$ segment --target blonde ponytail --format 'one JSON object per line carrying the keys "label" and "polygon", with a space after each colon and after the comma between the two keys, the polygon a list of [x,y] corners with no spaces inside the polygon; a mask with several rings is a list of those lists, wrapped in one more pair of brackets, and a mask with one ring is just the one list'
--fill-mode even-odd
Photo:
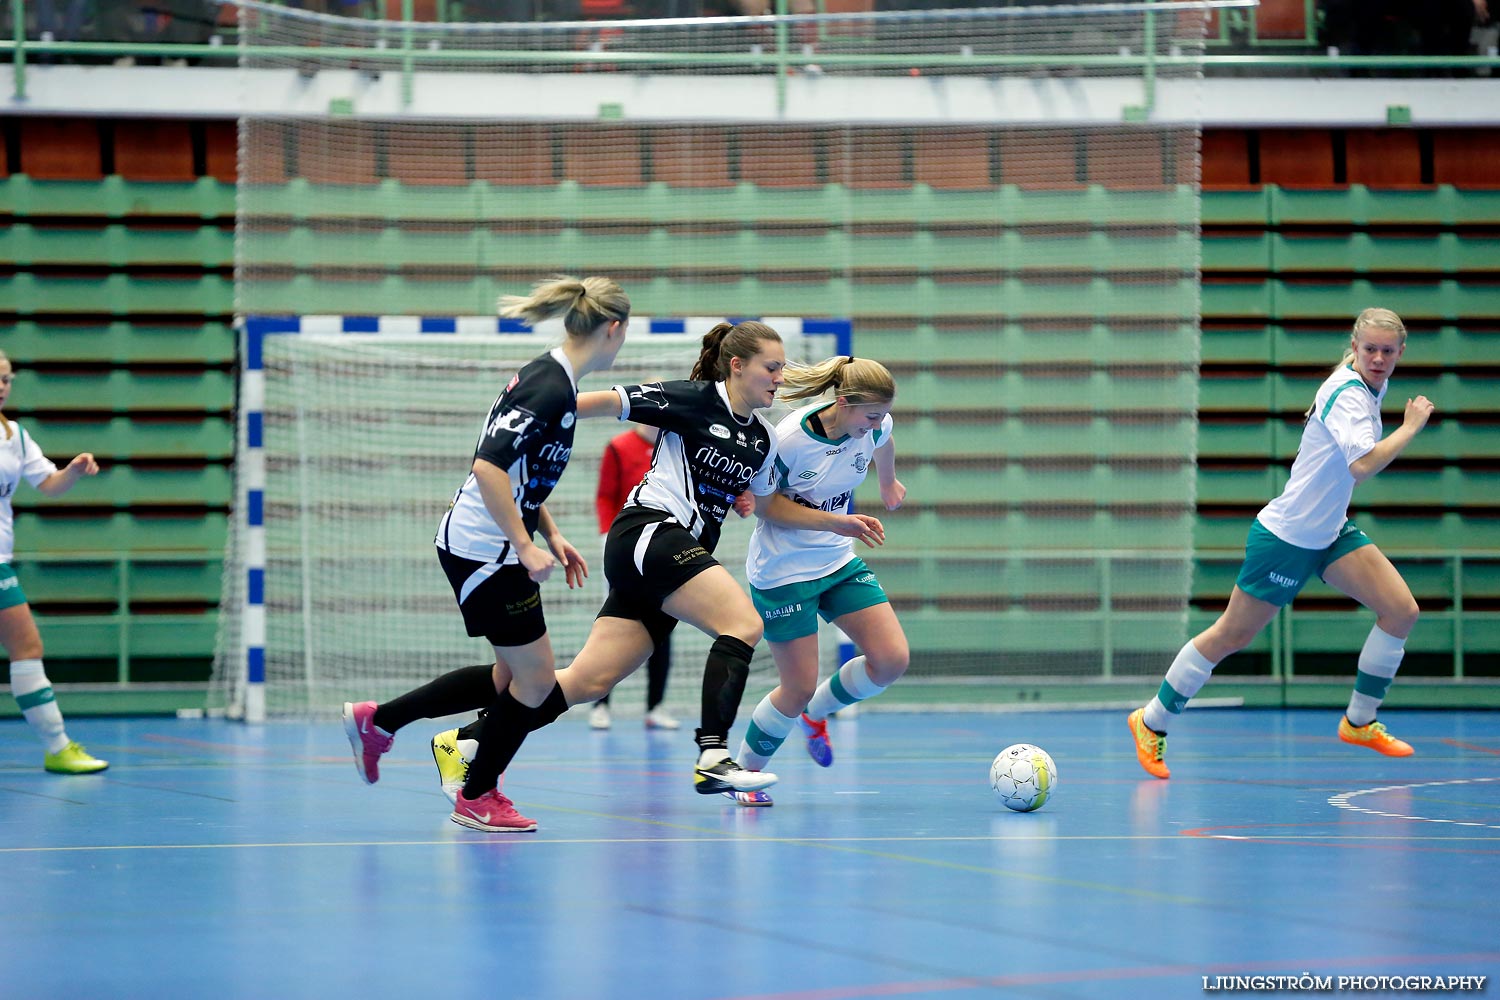
{"label": "blonde ponytail", "polygon": [[857,359],[852,356],[838,356],[810,365],[789,363],[783,373],[785,385],[791,387],[791,391],[782,391],[781,396],[786,402],[817,397],[833,392],[835,396],[843,397],[852,405],[865,405],[873,403],[887,403],[895,398],[896,389],[893,376],[883,364],[867,359]]}
{"label": "blonde ponytail", "polygon": [[567,335],[576,338],[588,337],[603,323],[629,319],[631,303],[617,282],[607,277],[588,277],[581,279],[568,276],[556,276],[536,283],[528,296],[506,295],[499,299],[499,313],[502,317],[523,319],[532,324],[562,314]]}

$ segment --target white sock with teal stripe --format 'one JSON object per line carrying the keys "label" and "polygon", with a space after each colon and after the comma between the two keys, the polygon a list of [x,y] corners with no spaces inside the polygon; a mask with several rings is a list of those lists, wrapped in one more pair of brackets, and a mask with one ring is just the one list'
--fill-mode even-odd
{"label": "white sock with teal stripe", "polygon": [[69,741],[65,733],[63,719],[56,703],[54,693],[41,659],[13,660],[10,665],[11,689],[28,723],[43,743],[47,753],[56,753],[66,747]]}
{"label": "white sock with teal stripe", "polygon": [[1351,725],[1358,727],[1367,725],[1373,721],[1404,656],[1404,639],[1389,635],[1377,626],[1373,627],[1361,651],[1358,661],[1358,671],[1354,688],[1345,714]]}
{"label": "white sock with teal stripe", "polygon": [[810,719],[818,721],[854,703],[874,697],[884,691],[885,687],[876,684],[869,676],[865,657],[861,655],[849,660],[817,688],[805,712]]}
{"label": "white sock with teal stripe", "polygon": [[1172,720],[1184,710],[1188,702],[1208,680],[1216,664],[1203,656],[1190,641],[1182,647],[1169,668],[1156,696],[1145,705],[1143,720],[1148,727],[1159,733],[1167,732]]}
{"label": "white sock with teal stripe", "polygon": [[753,712],[735,761],[748,770],[763,770],[765,765],[790,733],[797,722],[797,718],[783,715],[772,703],[769,694],[762,699]]}

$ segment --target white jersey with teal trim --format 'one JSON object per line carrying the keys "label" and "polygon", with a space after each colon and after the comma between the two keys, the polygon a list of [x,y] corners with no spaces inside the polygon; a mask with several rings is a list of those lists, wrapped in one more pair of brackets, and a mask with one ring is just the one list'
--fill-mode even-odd
{"label": "white jersey with teal trim", "polygon": [[7,437],[4,427],[0,427],[0,563],[10,563],[13,558],[14,534],[12,500],[22,477],[35,487],[58,471],[56,465],[45,457],[35,442],[16,421],[9,421]]}
{"label": "white jersey with teal trim", "polygon": [[[862,437],[844,436],[834,440],[818,434],[809,423],[813,413],[830,404],[818,402],[789,414],[777,424],[776,491],[804,506],[840,514],[847,513],[854,491],[866,478],[875,450],[892,439],[893,421],[887,413],[879,428]],[[758,518],[749,543],[746,573],[751,584],[760,590],[819,579],[830,574],[854,558],[853,539],[826,531],[791,528]]]}
{"label": "white jersey with teal trim", "polygon": [[1380,406],[1389,383],[1376,393],[1351,366],[1344,366],[1335,371],[1318,389],[1312,413],[1307,419],[1289,480],[1283,492],[1260,511],[1257,518],[1264,527],[1285,542],[1306,549],[1324,549],[1333,543],[1347,519],[1347,510],[1356,481],[1348,466],[1372,450],[1382,437]]}

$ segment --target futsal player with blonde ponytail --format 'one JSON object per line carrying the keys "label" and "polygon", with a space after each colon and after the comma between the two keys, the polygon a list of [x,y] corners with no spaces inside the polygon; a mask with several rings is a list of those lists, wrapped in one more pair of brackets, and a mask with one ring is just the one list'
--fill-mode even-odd
{"label": "futsal player with blonde ponytail", "polygon": [[1424,395],[1407,399],[1402,425],[1382,439],[1381,402],[1406,345],[1407,332],[1398,315],[1385,308],[1368,308],[1357,316],[1345,356],[1321,385],[1307,413],[1299,447],[1285,490],[1259,512],[1249,531],[1244,560],[1226,609],[1214,624],[1185,644],[1170,666],[1156,696],[1127,717],[1140,765],[1151,775],[1164,779],[1171,775],[1164,758],[1167,731],[1223,659],[1247,646],[1314,574],[1374,612],[1378,616],[1359,653],[1354,689],[1336,731],[1342,741],[1397,758],[1412,755],[1413,747],[1390,734],[1375,717],[1403,657],[1405,643],[1420,614],[1415,600],[1396,568],[1346,514],[1354,486],[1384,470],[1424,428],[1435,407]]}
{"label": "futsal player with blonde ponytail", "polygon": [[[544,505],[571,458],[578,408],[578,382],[585,374],[610,368],[626,339],[631,303],[616,281],[602,277],[557,277],[537,283],[528,295],[501,298],[500,314],[536,322],[561,315],[566,333],[564,343],[529,362],[503,388],[485,416],[468,473],[438,525],[435,544],[470,636],[484,636],[494,649],[494,664],[458,668],[387,703],[364,701],[343,705],[343,722],[359,774],[369,784],[379,780],[378,759],[390,749],[395,732],[412,721],[483,709],[481,745],[456,796],[450,820],[485,832],[524,832],[537,829],[499,789],[503,763],[530,731],[553,720],[568,707],[555,677],[553,652],[543,612],[539,586],[561,565],[569,587],[581,585],[588,569],[581,555],[561,534]],[[533,542],[538,531],[546,542],[545,548]]]}
{"label": "futsal player with blonde ponytail", "polygon": [[[814,366],[787,366],[783,400],[815,400],[784,417],[777,426],[776,495],[764,508],[750,540],[746,566],[752,592],[778,672],[779,683],[754,709],[737,756],[743,767],[759,771],[795,729],[806,735],[808,752],[816,763],[827,768],[834,760],[826,720],[831,713],[878,695],[903,675],[910,661],[907,638],[876,576],[855,553],[851,537],[832,529],[849,513],[854,492],[874,466],[884,507],[894,511],[903,505],[907,490],[896,476],[891,409],[897,391],[891,373],[877,361],[839,356]],[[819,685],[818,617],[823,617],[850,638],[860,652]],[[767,792],[730,792],[735,802],[747,806],[771,806]],[[787,524],[786,509],[804,512],[801,524]]]}

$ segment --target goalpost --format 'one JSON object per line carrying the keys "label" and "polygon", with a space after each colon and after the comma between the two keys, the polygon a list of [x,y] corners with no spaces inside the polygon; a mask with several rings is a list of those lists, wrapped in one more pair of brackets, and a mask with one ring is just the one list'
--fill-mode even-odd
{"label": "goalpost", "polygon": [[[439,518],[464,476],[487,408],[516,369],[563,339],[559,321],[530,326],[492,317],[250,317],[244,325],[236,516],[232,525],[215,670],[215,685],[228,715],[249,721],[329,715],[345,700],[389,698],[458,666],[493,660],[487,642],[466,636],[431,543]],[[580,421],[568,471],[547,506],[590,568],[583,588],[569,591],[558,574],[544,586],[544,606],[559,667],[575,656],[607,591],[593,497],[605,443],[630,425],[612,420]],[[612,370],[585,377],[582,389],[686,377],[715,318],[637,318]],[[785,340],[789,359],[817,360],[850,348],[849,321],[765,317]],[[685,673],[668,686],[669,700],[696,701],[698,676],[709,639],[684,628],[674,634],[673,659]],[[742,582],[744,548],[750,525],[729,523],[719,550],[724,565]],[[629,693],[643,681],[632,678],[621,689]]]}

